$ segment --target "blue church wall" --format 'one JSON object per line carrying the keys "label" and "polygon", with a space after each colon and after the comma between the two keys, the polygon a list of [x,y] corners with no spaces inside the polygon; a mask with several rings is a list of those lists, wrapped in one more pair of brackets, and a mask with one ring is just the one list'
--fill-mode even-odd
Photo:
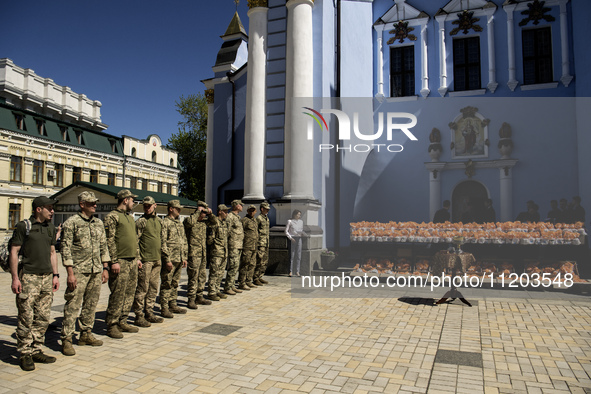
{"label": "blue church wall", "polygon": [[[224,201],[224,195],[226,191],[243,189],[244,181],[244,146],[246,87],[247,72],[235,80],[234,131],[232,127],[233,90],[231,82],[215,85],[214,104],[214,130],[213,157],[224,158],[223,160],[216,160],[213,169],[213,202],[215,207],[221,203],[230,203],[230,201]],[[234,149],[231,148],[234,143]]]}
{"label": "blue church wall", "polygon": [[[507,44],[507,14],[503,7],[503,0],[495,0],[497,8],[493,15],[494,19],[495,68],[498,86],[493,94],[488,88],[482,96],[537,97],[541,96],[564,97],[571,97],[575,95],[575,84],[571,83],[567,88],[561,83],[555,88],[522,91],[520,85],[512,92],[507,85],[509,78],[509,64]],[[554,81],[560,81],[562,74],[562,56],[559,6],[552,6],[549,14],[556,19],[553,23],[542,20],[537,26],[530,21],[526,26],[520,27],[519,22],[526,17],[519,11],[513,11],[514,31],[516,79],[523,86],[522,30],[550,26],[552,31],[552,48]],[[438,10],[446,5],[449,1],[417,0],[407,0],[407,4],[428,14],[430,18],[426,26],[430,97],[438,97],[440,84],[439,38],[438,34],[439,24],[434,17]],[[446,30],[445,42],[446,50],[447,86],[450,93],[454,90],[453,67],[453,39],[479,36],[481,75],[481,88],[486,88],[489,81],[487,17],[482,14],[476,24],[483,28],[482,33],[470,30],[468,34],[459,33],[452,37],[449,33],[456,26],[449,20],[445,22]],[[414,45],[415,67],[415,94],[419,95],[422,85],[421,58],[421,26],[411,26],[415,29],[411,33],[417,37],[416,41],[405,39],[403,43],[397,41],[391,45],[384,45],[383,53],[383,72],[384,94],[390,97],[390,47]],[[591,6],[588,2],[584,7],[581,1],[573,0],[567,4],[569,60],[570,64],[570,74],[575,76],[575,48],[573,42],[573,6],[577,9],[579,15],[587,15]],[[377,44],[378,33],[374,30],[372,36],[374,73],[373,80],[373,95],[377,94],[377,71],[379,51]],[[391,1],[379,0],[373,2],[373,22],[377,21],[382,16],[394,5]],[[394,35],[389,33],[390,29],[385,29],[382,36],[384,44]]]}

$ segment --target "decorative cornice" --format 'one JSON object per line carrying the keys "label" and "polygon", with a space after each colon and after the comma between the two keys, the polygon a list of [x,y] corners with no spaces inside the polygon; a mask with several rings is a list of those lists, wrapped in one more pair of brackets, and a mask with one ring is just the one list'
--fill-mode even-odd
{"label": "decorative cornice", "polygon": [[266,0],[248,0],[248,5],[249,9],[259,7],[268,7],[268,1]]}

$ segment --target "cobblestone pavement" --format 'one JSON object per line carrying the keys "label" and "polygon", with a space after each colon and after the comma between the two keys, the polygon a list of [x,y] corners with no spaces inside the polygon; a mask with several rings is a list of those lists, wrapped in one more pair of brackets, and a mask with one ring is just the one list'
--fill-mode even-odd
{"label": "cobblestone pavement", "polygon": [[[55,295],[52,311],[52,324],[47,335],[47,352],[59,358],[55,364],[37,364],[34,372],[24,372],[19,368],[15,344],[16,309],[10,287],[10,274],[0,274],[0,392],[81,392],[270,393],[287,392],[338,393],[591,393],[591,301],[588,296],[541,291],[538,297],[522,298],[470,298],[475,306],[469,307],[458,302],[433,307],[431,299],[406,297],[312,298],[313,292],[299,298],[287,277],[268,277],[270,284],[175,317],[119,340],[106,337],[105,312],[109,290],[103,286],[94,333],[105,342],[102,347],[75,347],[77,354],[69,358],[60,353],[59,335],[64,299],[65,275],[63,271],[60,290]],[[186,275],[180,283],[186,286]]]}

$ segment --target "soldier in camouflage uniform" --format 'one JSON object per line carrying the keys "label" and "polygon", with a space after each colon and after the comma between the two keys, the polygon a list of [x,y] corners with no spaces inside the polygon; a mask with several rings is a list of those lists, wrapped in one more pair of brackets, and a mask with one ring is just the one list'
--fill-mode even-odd
{"label": "soldier in camouflage uniform", "polygon": [[168,216],[163,220],[161,238],[163,266],[161,272],[161,284],[160,293],[161,315],[166,318],[173,318],[173,313],[182,314],[187,313],[186,309],[178,307],[177,302],[179,281],[181,274],[181,269],[187,266],[188,250],[187,242],[183,226],[179,219],[180,211],[182,207],[179,200],[172,200],[168,202]]}
{"label": "soldier in camouflage uniform", "polygon": [[207,215],[211,214],[211,210],[205,202],[199,201],[197,211],[185,219],[183,223],[189,247],[189,258],[187,267],[188,281],[188,286],[187,290],[188,302],[187,306],[191,309],[197,309],[197,304],[206,305],[211,305],[211,301],[204,298],[203,293],[207,279],[206,270],[206,234],[207,226],[206,221]]}
{"label": "soldier in camouflage uniform", "polygon": [[242,220],[243,231],[244,231],[243,247],[239,271],[238,283],[239,283],[238,289],[245,290],[250,290],[251,285],[253,287],[252,280],[256,263],[256,255],[258,240],[258,225],[255,219],[256,208],[254,205],[250,205],[247,210],[247,214]]}
{"label": "soldier in camouflage uniform", "polygon": [[128,324],[127,319],[132,306],[137,285],[138,269],[142,267],[139,252],[135,222],[130,213],[134,206],[134,198],[138,197],[128,190],[124,189],[117,193],[118,204],[117,209],[113,210],[104,218],[104,222],[108,248],[111,259],[109,277],[109,287],[111,291],[109,298],[106,317],[107,328],[107,336],[117,339],[123,338],[122,332],[138,332],[137,328]]}
{"label": "soldier in camouflage uniform", "polygon": [[256,221],[257,221],[259,237],[258,241],[257,260],[253,281],[252,283],[257,286],[261,286],[268,283],[268,282],[262,278],[265,273],[268,261],[269,241],[269,229],[270,227],[267,215],[270,209],[270,205],[266,202],[260,203],[260,209],[261,213],[257,216]]}
{"label": "soldier in camouflage uniform", "polygon": [[[55,247],[56,241],[56,228],[51,222],[54,212],[53,205],[57,202],[46,197],[37,197],[32,202],[33,214],[29,219],[30,227],[23,221],[17,223],[12,239],[9,261],[12,280],[11,288],[16,297],[16,304],[18,311],[18,318],[16,331],[17,349],[21,355],[19,360],[20,368],[28,372],[35,369],[34,363],[54,363],[57,358],[43,354],[42,347],[49,322],[53,297],[53,293],[59,289],[59,277]],[[22,263],[19,268],[19,254],[22,248]],[[30,229],[27,236],[27,227]]]}
{"label": "soldier in camouflage uniform", "polygon": [[[67,356],[75,355],[75,351],[72,345],[72,337],[75,331],[76,319],[78,318],[81,334],[77,345],[101,346],[103,342],[94,338],[91,332],[94,325],[96,307],[100,296],[101,284],[108,282],[108,264],[111,259],[108,251],[103,221],[95,216],[97,200],[93,192],[84,191],[78,195],[80,211],[66,220],[63,226],[61,249],[63,263],[67,271],[67,288],[65,294],[64,316],[61,335],[62,345],[62,353]],[[78,317],[81,306],[82,310]]]}
{"label": "soldier in camouflage uniform", "polygon": [[243,291],[236,288],[235,283],[240,263],[243,245],[244,232],[239,213],[243,210],[243,203],[239,200],[233,200],[231,204],[232,208],[226,220],[228,228],[228,260],[227,273],[225,283],[225,294],[234,295]]}
{"label": "soldier in camouflage uniform", "polygon": [[227,257],[227,245],[228,231],[226,223],[226,219],[229,208],[221,203],[218,207],[218,216],[216,217],[212,214],[209,215],[207,225],[212,229],[212,235],[208,240],[211,245],[211,254],[212,256],[210,264],[209,281],[209,291],[208,296],[210,300],[215,302],[228,297],[220,292],[220,286],[223,275]]}
{"label": "soldier in camouflage uniform", "polygon": [[143,200],[144,215],[136,221],[136,227],[142,268],[138,272],[138,283],[132,308],[135,314],[134,324],[140,327],[150,327],[152,323],[163,323],[163,318],[154,315],[153,311],[158,291],[161,269],[161,241],[162,219],[156,216],[155,212],[157,205],[153,197],[147,195]]}

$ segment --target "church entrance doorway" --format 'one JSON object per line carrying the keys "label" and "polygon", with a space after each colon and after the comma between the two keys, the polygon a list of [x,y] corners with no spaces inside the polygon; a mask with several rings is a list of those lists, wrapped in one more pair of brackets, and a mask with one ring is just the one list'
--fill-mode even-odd
{"label": "church entrance doorway", "polygon": [[452,194],[452,221],[456,223],[460,221],[464,223],[473,222],[480,222],[483,215],[485,200],[489,198],[487,190],[480,182],[469,180],[461,183],[456,186]]}

